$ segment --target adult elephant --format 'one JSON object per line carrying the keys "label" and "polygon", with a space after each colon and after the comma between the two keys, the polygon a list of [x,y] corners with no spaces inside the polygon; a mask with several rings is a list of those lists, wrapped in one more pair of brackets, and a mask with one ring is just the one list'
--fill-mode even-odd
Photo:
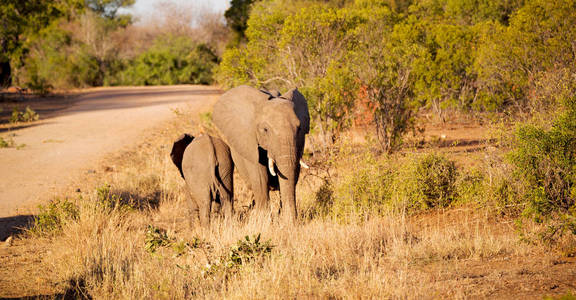
{"label": "adult elephant", "polygon": [[239,86],[228,91],[221,96],[214,106],[213,115],[213,121],[223,137],[227,142],[231,150],[232,158],[241,176],[245,178],[254,193],[255,208],[260,211],[265,212],[269,210],[269,189],[280,189],[282,215],[290,221],[295,221],[297,214],[295,195],[296,186],[300,172],[301,160],[305,143],[305,136],[309,131],[310,118],[306,99],[297,89],[293,89],[282,95],[275,91],[271,92],[259,90],[248,86]]}

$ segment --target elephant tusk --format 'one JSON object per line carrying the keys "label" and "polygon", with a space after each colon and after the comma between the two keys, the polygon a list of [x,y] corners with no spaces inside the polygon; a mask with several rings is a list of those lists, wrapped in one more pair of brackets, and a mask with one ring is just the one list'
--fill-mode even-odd
{"label": "elephant tusk", "polygon": [[303,168],[308,169],[309,169],[309,166],[302,160],[300,160],[300,164]]}
{"label": "elephant tusk", "polygon": [[276,174],[274,170],[274,160],[270,158],[268,160],[268,166],[269,170],[272,175],[272,176],[276,176]]}

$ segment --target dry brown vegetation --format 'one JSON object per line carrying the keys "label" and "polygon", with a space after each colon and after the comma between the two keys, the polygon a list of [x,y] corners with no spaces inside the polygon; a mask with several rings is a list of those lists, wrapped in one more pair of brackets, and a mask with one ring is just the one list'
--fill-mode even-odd
{"label": "dry brown vegetation", "polygon": [[[245,212],[250,196],[241,179],[236,180],[236,207],[240,219],[226,222],[217,219],[208,231],[192,227],[188,220],[183,183],[168,155],[173,139],[183,132],[197,133],[206,129],[206,116],[196,117],[187,112],[177,111],[175,119],[150,135],[143,144],[114,158],[98,174],[105,174],[80,189],[85,192],[64,194],[52,207],[41,212],[34,227],[17,239],[11,247],[4,247],[0,258],[6,266],[0,286],[2,296],[45,295],[104,298],[299,298],[303,297],[340,298],[462,298],[474,297],[527,298],[564,294],[575,289],[576,260],[542,244],[529,244],[521,241],[510,218],[500,216],[489,209],[467,204],[415,214],[387,212],[376,215],[348,214],[344,216],[319,213],[323,183],[329,175],[335,185],[340,185],[359,168],[356,156],[372,151],[368,143],[357,135],[345,135],[340,145],[337,163],[330,170],[326,166],[333,155],[318,153],[308,158],[313,168],[304,173],[298,188],[299,210],[302,217],[299,226],[288,227],[277,222],[275,217],[247,217]],[[27,282],[25,269],[31,270],[36,281]],[[458,130],[447,130],[449,136],[458,137]],[[273,195],[273,207],[277,207],[278,197]],[[7,272],[19,274],[7,277]],[[463,145],[462,152],[471,146]],[[478,160],[476,155],[468,160]],[[428,136],[428,142],[436,140]]]}

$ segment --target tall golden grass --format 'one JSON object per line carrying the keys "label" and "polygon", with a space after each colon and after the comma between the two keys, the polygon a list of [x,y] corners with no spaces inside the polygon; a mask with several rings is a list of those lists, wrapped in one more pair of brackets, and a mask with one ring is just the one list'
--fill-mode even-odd
{"label": "tall golden grass", "polygon": [[[241,179],[236,180],[236,210],[244,217],[226,221],[215,219],[208,230],[192,226],[189,221],[183,182],[169,158],[171,143],[181,133],[202,131],[201,126],[189,124],[190,113],[178,113],[174,120],[164,126],[137,148],[116,158],[114,171],[105,173],[96,185],[110,184],[110,194],[119,196],[124,200],[105,206],[96,192],[83,193],[82,198],[70,198],[79,207],[77,216],[63,219],[61,228],[52,235],[31,235],[29,239],[46,244],[50,251],[43,261],[63,290],[73,295],[113,299],[252,298],[417,298],[487,296],[492,292],[492,288],[475,284],[464,266],[466,262],[495,260],[533,255],[546,250],[520,242],[510,224],[497,222],[487,211],[464,207],[414,216],[398,213],[385,214],[368,218],[349,216],[345,219],[329,216],[303,217],[297,226],[285,226],[274,216],[247,217],[243,212],[250,201],[250,194]],[[257,234],[274,246],[268,255],[257,255],[248,262],[227,265],[223,262],[241,239],[248,235],[252,241]],[[317,192],[322,184],[321,177],[304,174],[297,190],[301,215],[314,208]],[[168,243],[153,252],[146,250],[146,232],[150,225],[165,230]],[[339,169],[331,175],[346,174],[356,167],[352,164],[339,164]],[[279,201],[275,194],[272,201]]]}

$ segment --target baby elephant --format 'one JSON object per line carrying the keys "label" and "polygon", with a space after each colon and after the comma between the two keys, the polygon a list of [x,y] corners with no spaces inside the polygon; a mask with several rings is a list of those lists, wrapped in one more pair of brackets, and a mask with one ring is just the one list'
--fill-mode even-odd
{"label": "baby elephant", "polygon": [[184,134],[175,141],[170,155],[172,160],[179,170],[186,183],[189,194],[189,203],[192,214],[192,222],[195,222],[199,217],[201,226],[206,227],[209,225],[211,212],[214,202],[219,203],[224,216],[228,218],[233,216],[233,172],[234,166],[229,148],[221,139],[207,135],[200,136],[196,138],[188,134]]}

